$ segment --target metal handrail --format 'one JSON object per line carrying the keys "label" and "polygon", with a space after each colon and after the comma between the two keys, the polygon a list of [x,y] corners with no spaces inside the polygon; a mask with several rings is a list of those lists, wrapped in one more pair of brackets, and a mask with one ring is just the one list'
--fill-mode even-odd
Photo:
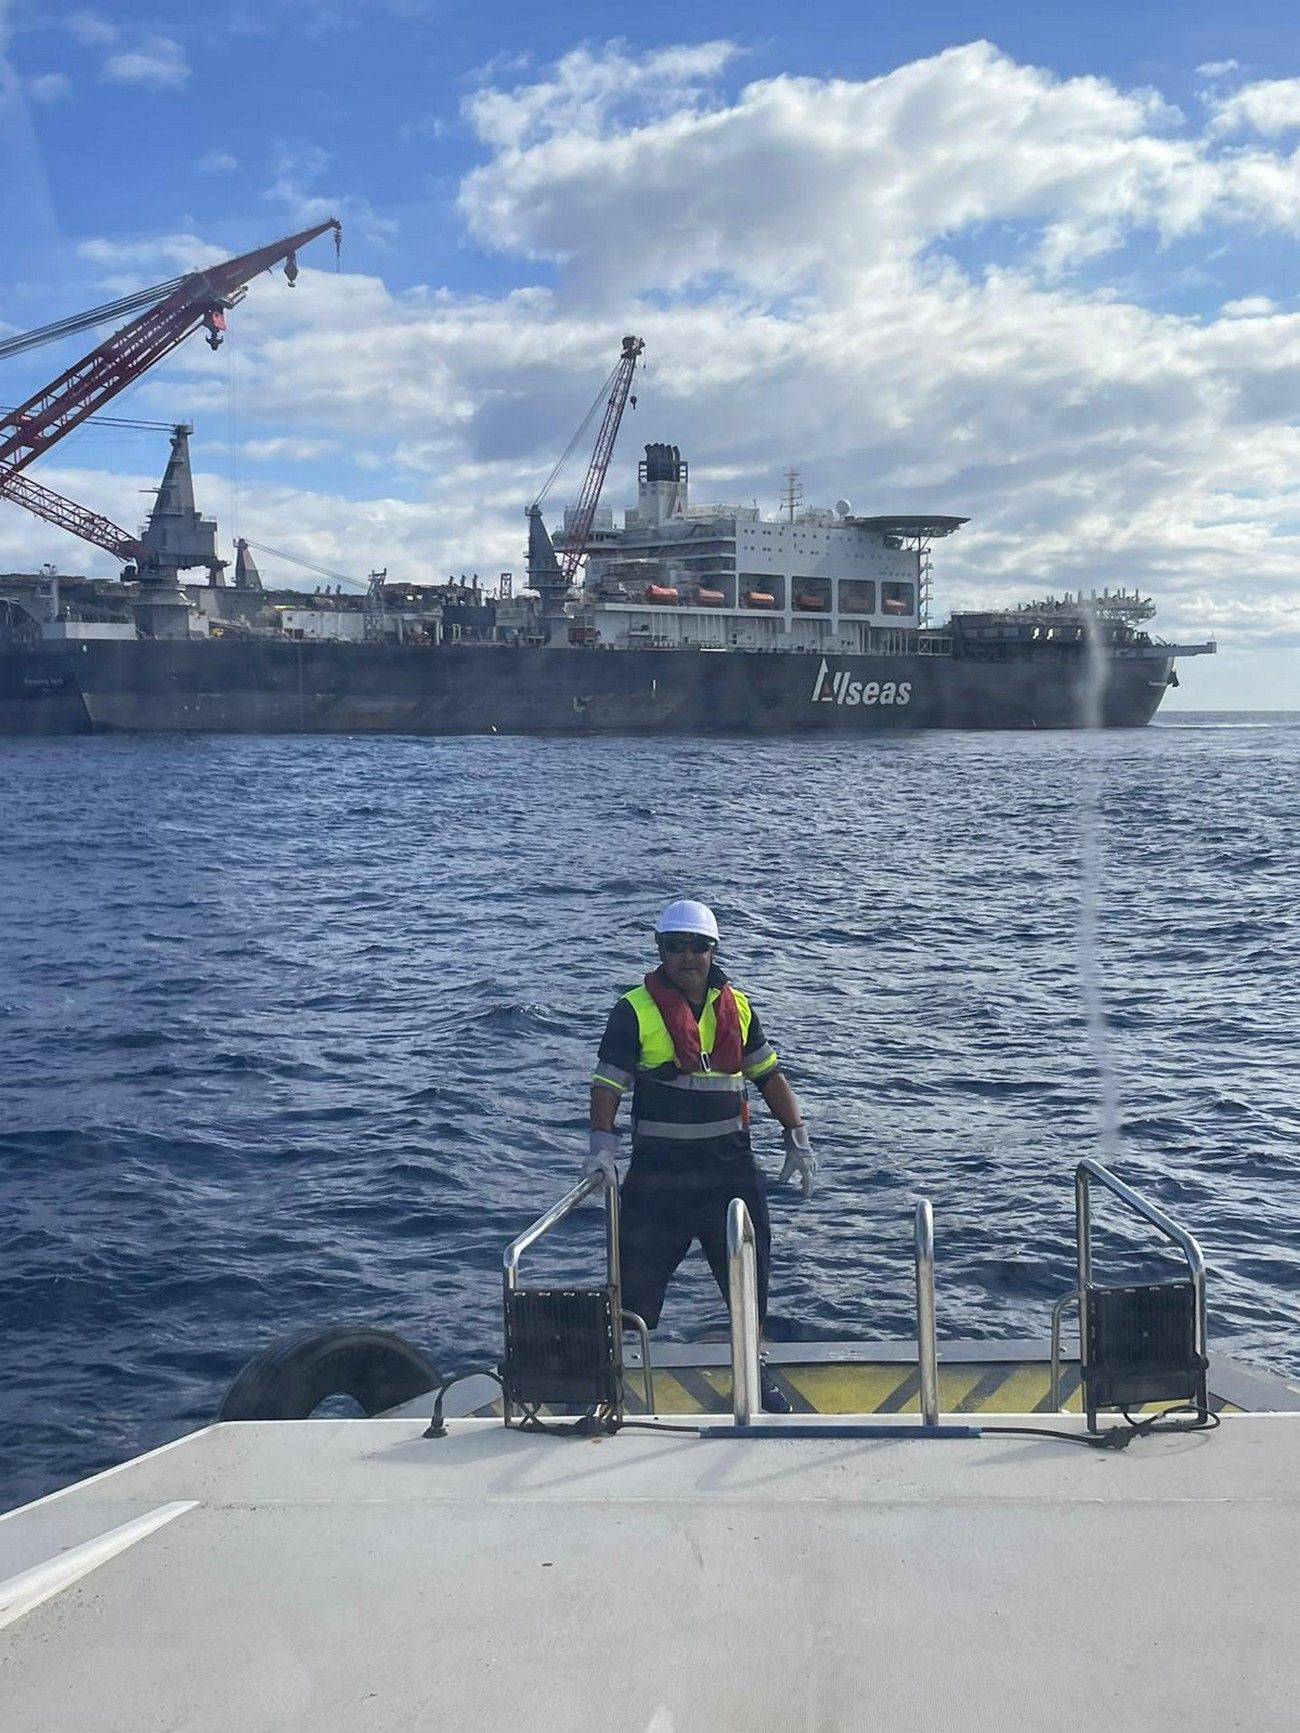
{"label": "metal handrail", "polygon": [[[1083,1327],[1082,1308],[1083,1297],[1091,1284],[1091,1214],[1090,1181],[1095,1180],[1182,1251],[1192,1283],[1194,1304],[1194,1343],[1196,1352],[1203,1357],[1207,1350],[1205,1283],[1206,1267],[1203,1253],[1196,1239],[1156,1205],[1150,1203],[1093,1158],[1083,1158],[1076,1167],[1076,1201],[1077,1293],[1058,1302],[1060,1309],[1072,1296],[1079,1299],[1081,1309],[1079,1354],[1081,1371],[1087,1368],[1087,1330]],[[1096,1416],[1089,1414],[1090,1425]]]}
{"label": "metal handrail", "polygon": [[756,1236],[751,1216],[743,1199],[733,1198],[728,1206],[727,1229],[728,1280],[730,1313],[733,1416],[736,1426],[748,1426],[761,1407]]}
{"label": "metal handrail", "polygon": [[[518,1283],[518,1267],[523,1253],[542,1238],[590,1196],[603,1190],[606,1214],[607,1282],[621,1298],[621,1273],[619,1231],[619,1189],[617,1181],[609,1181],[603,1173],[597,1172],[586,1176],[510,1244],[503,1255],[503,1310]],[[620,1310],[619,1321],[628,1320],[637,1329],[642,1349],[643,1375],[647,1412],[654,1413],[654,1392],[648,1334],[644,1321],[636,1314]],[[508,1426],[512,1412],[506,1397],[503,1401],[503,1416]]]}
{"label": "metal handrail", "polygon": [[586,1176],[509,1245],[503,1255],[503,1289],[507,1294],[517,1286],[519,1261],[524,1251],[531,1247],[590,1196],[602,1189],[606,1196],[607,1271],[610,1285],[619,1285],[618,1202],[617,1184],[609,1184],[602,1172]]}
{"label": "metal handrail", "polygon": [[923,1421],[926,1426],[937,1426],[939,1413],[938,1382],[938,1360],[935,1317],[933,1217],[930,1200],[924,1198],[917,1201],[915,1219],[915,1253],[918,1368],[920,1400]]}
{"label": "metal handrail", "polygon": [[1082,1313],[1082,1296],[1076,1289],[1061,1296],[1053,1305],[1051,1317],[1051,1335],[1049,1393],[1049,1407],[1054,1412],[1061,1412],[1062,1351],[1061,1346],[1063,1311],[1071,1304],[1078,1305]]}

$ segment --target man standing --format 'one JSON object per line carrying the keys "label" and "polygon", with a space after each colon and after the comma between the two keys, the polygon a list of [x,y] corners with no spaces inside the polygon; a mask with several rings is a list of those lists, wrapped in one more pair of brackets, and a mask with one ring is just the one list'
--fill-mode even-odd
{"label": "man standing", "polygon": [[[798,1174],[805,1199],[811,1195],[816,1164],[798,1104],[746,996],[731,985],[714,960],[719,936],[715,915],[702,903],[681,899],[666,907],[655,931],[660,966],[620,999],[609,1016],[592,1081],[589,1154],[584,1170],[616,1181],[620,1139],[613,1129],[619,1101],[632,1088],[632,1157],[620,1198],[620,1247],[623,1304],[654,1329],[659,1319],[666,1286],[697,1238],[725,1300],[729,1296],[725,1220],[731,1198],[741,1197],[755,1228],[760,1326],[766,1314],[770,1256],[770,1226],[763,1180],[752,1156],[745,1089],[753,1081],[782,1128],[786,1158],[778,1183]],[[760,1367],[764,1410],[788,1413],[790,1404],[763,1363]]]}

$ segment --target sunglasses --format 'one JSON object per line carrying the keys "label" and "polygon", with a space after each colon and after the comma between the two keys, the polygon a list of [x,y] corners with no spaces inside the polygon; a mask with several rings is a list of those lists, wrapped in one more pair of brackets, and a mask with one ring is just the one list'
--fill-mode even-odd
{"label": "sunglasses", "polygon": [[715,942],[704,937],[675,935],[658,935],[658,944],[661,951],[666,954],[681,954],[690,953],[701,955],[713,949]]}

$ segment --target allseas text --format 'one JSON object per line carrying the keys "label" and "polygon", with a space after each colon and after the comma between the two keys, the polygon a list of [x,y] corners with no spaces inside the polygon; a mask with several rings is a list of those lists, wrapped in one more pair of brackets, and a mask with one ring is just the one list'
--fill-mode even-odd
{"label": "allseas text", "polygon": [[906,706],[911,702],[912,682],[866,681],[852,678],[847,669],[831,674],[828,662],[823,658],[812,691],[812,702],[825,702],[843,706],[897,705]]}

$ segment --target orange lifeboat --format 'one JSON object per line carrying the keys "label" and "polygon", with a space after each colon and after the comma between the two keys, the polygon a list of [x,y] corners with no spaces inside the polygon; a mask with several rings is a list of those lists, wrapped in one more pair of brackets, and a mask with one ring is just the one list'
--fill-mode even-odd
{"label": "orange lifeboat", "polygon": [[698,605],[713,607],[725,605],[725,596],[724,591],[702,587],[697,589],[695,599]]}
{"label": "orange lifeboat", "polygon": [[679,600],[679,593],[676,587],[648,583],[645,590],[645,599],[648,603],[663,604],[676,604]]}
{"label": "orange lifeboat", "polygon": [[895,614],[905,614],[910,612],[908,604],[903,600],[891,597],[882,599],[881,612]]}
{"label": "orange lifeboat", "polygon": [[794,609],[802,611],[825,611],[827,607],[827,599],[824,595],[811,593],[796,593],[793,598]]}
{"label": "orange lifeboat", "polygon": [[757,608],[771,608],[775,606],[775,597],[773,593],[756,590],[750,590],[745,593],[744,598],[745,605]]}

